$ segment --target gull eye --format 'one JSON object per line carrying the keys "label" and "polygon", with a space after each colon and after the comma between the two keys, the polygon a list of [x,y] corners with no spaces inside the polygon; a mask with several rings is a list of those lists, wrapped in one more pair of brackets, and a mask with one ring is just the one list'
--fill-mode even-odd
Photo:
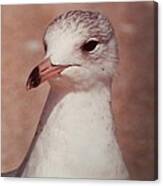
{"label": "gull eye", "polygon": [[89,40],[88,42],[83,44],[82,49],[84,51],[90,52],[94,50],[99,43],[98,41],[94,40]]}

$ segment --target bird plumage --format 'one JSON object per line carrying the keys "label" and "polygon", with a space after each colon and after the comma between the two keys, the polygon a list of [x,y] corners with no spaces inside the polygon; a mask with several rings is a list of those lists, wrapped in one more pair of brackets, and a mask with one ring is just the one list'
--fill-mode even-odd
{"label": "bird plumage", "polygon": [[[76,11],[70,11],[58,17],[50,24],[45,33],[44,38],[44,42],[47,49],[45,59],[48,59],[52,66],[55,66],[55,77],[48,79],[51,86],[50,92],[44,109],[41,118],[40,127],[43,128],[33,148],[30,156],[25,168],[22,176],[29,177],[54,177],[77,178],[128,179],[128,172],[115,136],[114,127],[114,121],[112,117],[111,102],[111,91],[112,75],[114,74],[118,61],[118,54],[117,43],[113,29],[109,20],[104,16],[98,12],[84,11],[78,10]],[[70,65],[56,73],[56,67],[59,65]],[[33,88],[31,85],[36,78],[31,78],[28,82],[28,87]],[[32,72],[30,77],[38,75]],[[39,76],[41,84],[42,74]]]}

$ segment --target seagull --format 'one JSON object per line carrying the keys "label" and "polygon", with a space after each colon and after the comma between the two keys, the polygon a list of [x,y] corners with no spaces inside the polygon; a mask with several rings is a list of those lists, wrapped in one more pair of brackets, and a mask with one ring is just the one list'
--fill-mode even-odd
{"label": "seagull", "polygon": [[115,74],[117,65],[119,60],[118,51],[118,46],[115,34],[112,26],[108,18],[103,15],[99,12],[76,10],[71,10],[61,15],[53,20],[48,27],[44,35],[43,41],[45,49],[45,56],[41,63],[33,69],[28,78],[26,86],[27,90],[33,90],[44,82],[48,81],[50,85],[50,90],[37,130],[30,148],[23,168],[22,177],[46,177],[69,178],[113,179],[129,179],[129,174],[121,150],[118,144],[115,132],[115,126],[112,114],[111,99],[111,88],[113,75]]}

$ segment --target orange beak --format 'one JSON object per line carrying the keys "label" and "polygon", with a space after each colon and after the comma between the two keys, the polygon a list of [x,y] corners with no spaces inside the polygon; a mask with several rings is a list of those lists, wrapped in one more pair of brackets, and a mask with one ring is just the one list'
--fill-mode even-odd
{"label": "orange beak", "polygon": [[33,69],[28,78],[26,85],[26,89],[29,90],[33,88],[34,88],[38,87],[41,83],[52,78],[58,77],[63,70],[71,66],[75,66],[73,65],[52,65],[49,60],[50,59],[46,59]]}

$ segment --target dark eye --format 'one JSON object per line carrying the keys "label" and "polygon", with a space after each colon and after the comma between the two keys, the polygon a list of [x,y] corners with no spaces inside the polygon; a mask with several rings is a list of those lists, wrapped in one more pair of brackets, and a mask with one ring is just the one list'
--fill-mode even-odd
{"label": "dark eye", "polygon": [[82,50],[84,51],[88,51],[89,52],[94,50],[99,43],[99,42],[95,40],[91,40],[89,41],[82,46]]}

